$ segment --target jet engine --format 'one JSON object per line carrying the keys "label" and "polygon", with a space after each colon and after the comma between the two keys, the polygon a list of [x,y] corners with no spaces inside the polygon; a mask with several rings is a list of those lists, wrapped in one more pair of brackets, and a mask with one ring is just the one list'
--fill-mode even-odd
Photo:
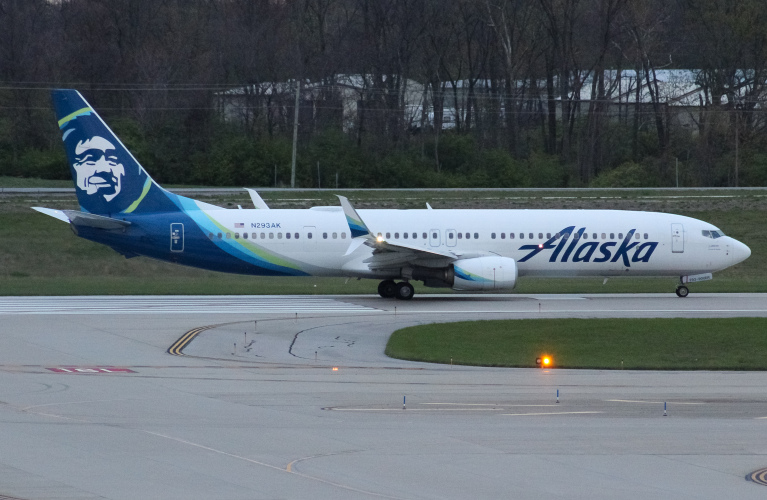
{"label": "jet engine", "polygon": [[511,289],[515,287],[518,273],[515,260],[510,258],[494,256],[487,256],[460,260],[442,268],[429,268],[421,267],[413,269],[402,269],[402,276],[410,279],[421,280],[428,287],[445,287],[457,290],[488,290]]}
{"label": "jet engine", "polygon": [[456,290],[485,290],[514,289],[518,274],[516,262],[512,258],[492,256],[487,256],[456,261],[452,264],[454,277],[452,287]]}

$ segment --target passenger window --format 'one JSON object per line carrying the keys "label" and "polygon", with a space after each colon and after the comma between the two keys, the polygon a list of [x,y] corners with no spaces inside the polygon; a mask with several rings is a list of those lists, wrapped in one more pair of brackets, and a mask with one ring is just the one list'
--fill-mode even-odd
{"label": "passenger window", "polygon": [[218,239],[222,239],[222,233],[218,233],[217,235]]}
{"label": "passenger window", "polygon": [[623,239],[623,234],[621,233],[618,234],[618,239]]}
{"label": "passenger window", "polygon": [[470,239],[471,237],[470,233],[467,232],[465,236],[466,239]]}
{"label": "passenger window", "polygon": [[432,237],[433,239],[437,239],[438,237],[438,233],[434,232],[433,234],[432,232]]}
{"label": "passenger window", "polygon": [[573,236],[575,240],[581,239],[580,238],[581,235],[579,233],[575,233]]}
{"label": "passenger window", "polygon": [[593,233],[592,236],[592,238],[596,240],[597,239],[598,239],[597,233]]}
{"label": "passenger window", "polygon": [[327,239],[328,238],[328,234],[329,233],[325,232],[323,234],[323,239]]}
{"label": "passenger window", "polygon": [[496,233],[492,232],[494,233],[491,233],[491,239],[496,239]]}
{"label": "passenger window", "polygon": [[509,239],[515,239],[515,233],[509,233]]}
{"label": "passenger window", "polygon": [[234,232],[235,236],[235,239],[239,239],[240,235],[237,231],[235,234]]}
{"label": "passenger window", "polygon": [[310,231],[307,235],[308,240],[309,239],[312,239],[313,236],[311,232]]}
{"label": "passenger window", "polygon": [[269,235],[269,239],[274,239],[274,233],[270,232]]}
{"label": "passenger window", "polygon": [[265,239],[265,233],[262,232],[260,235],[261,240],[262,239]]}
{"label": "passenger window", "polygon": [[457,233],[457,235],[458,239],[462,239],[463,237],[463,233]]}
{"label": "passenger window", "polygon": [[283,236],[281,232],[278,232],[277,234],[277,238],[280,239],[282,239],[282,235]]}
{"label": "passenger window", "polygon": [[399,239],[399,233],[397,232],[394,233],[394,238],[397,239]]}
{"label": "passenger window", "polygon": [[386,239],[388,239],[386,240],[391,239],[391,233],[387,232],[386,235]]}
{"label": "passenger window", "polygon": [[[423,234],[422,232],[422,237],[423,239],[427,239],[427,234],[425,231]],[[436,238],[436,232],[434,237]]]}
{"label": "passenger window", "polygon": [[636,240],[640,239],[640,235],[639,233],[635,233],[635,239],[638,239]]}
{"label": "passenger window", "polygon": [[610,239],[615,239],[614,233],[610,233]]}
{"label": "passenger window", "polygon": [[534,238],[534,234],[533,233],[529,233],[529,239],[533,239]]}
{"label": "passenger window", "polygon": [[588,233],[583,232],[585,233],[582,234],[582,238],[584,239],[588,239]]}
{"label": "passenger window", "polygon": [[210,238],[208,239],[214,239],[214,237],[213,233],[209,233],[208,237]]}
{"label": "passenger window", "polygon": [[412,237],[413,239],[417,239],[417,233],[413,232],[415,233],[412,233]]}
{"label": "passenger window", "polygon": [[227,232],[226,235],[226,239],[231,239],[231,233]]}
{"label": "passenger window", "polygon": [[[454,233],[448,233],[448,239],[452,240],[454,235],[452,234]],[[436,234],[435,232],[435,236],[436,238]]]}
{"label": "passenger window", "polygon": [[501,239],[505,239],[505,233],[501,233]]}
{"label": "passenger window", "polygon": [[244,239],[248,239],[248,233],[243,233],[243,237]]}
{"label": "passenger window", "polygon": [[346,239],[346,233],[344,232],[341,233],[341,238],[344,239]]}
{"label": "passenger window", "polygon": [[606,239],[606,233],[601,233],[601,237],[603,240]]}
{"label": "passenger window", "polygon": [[644,235],[643,235],[645,240],[649,239],[648,238],[648,233],[644,233]]}
{"label": "passenger window", "polygon": [[403,233],[403,239],[408,239],[408,233],[404,232],[406,233]]}
{"label": "passenger window", "polygon": [[295,239],[299,239],[299,234],[297,231],[295,234],[294,232],[294,237]]}
{"label": "passenger window", "polygon": [[542,233],[538,233],[538,239],[543,239],[543,235]]}
{"label": "passenger window", "polygon": [[332,233],[332,238],[335,239],[337,239],[337,233],[335,232]]}
{"label": "passenger window", "polygon": [[551,233],[547,233],[546,235],[547,239],[551,239]]}
{"label": "passenger window", "polygon": [[524,233],[520,233],[519,237],[520,239],[524,239],[525,236]]}
{"label": "passenger window", "polygon": [[257,232],[256,234],[255,232],[251,234],[252,239],[257,239]]}
{"label": "passenger window", "polygon": [[287,239],[291,239],[291,233],[287,232],[289,233],[286,233],[286,237]]}

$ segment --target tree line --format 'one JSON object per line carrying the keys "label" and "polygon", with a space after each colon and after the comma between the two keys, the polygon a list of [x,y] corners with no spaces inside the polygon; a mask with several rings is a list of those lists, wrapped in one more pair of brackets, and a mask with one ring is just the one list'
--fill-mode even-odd
{"label": "tree line", "polygon": [[[289,183],[295,94],[299,90],[298,185],[323,187],[588,186],[741,186],[767,184],[767,115],[767,3],[758,0],[395,0],[0,0],[0,175],[61,178],[69,177],[48,94],[52,87],[74,87],[82,92],[159,182],[219,185],[283,185]],[[669,74],[687,74],[687,81],[670,94]],[[226,113],[227,105],[246,111],[237,119]]]}

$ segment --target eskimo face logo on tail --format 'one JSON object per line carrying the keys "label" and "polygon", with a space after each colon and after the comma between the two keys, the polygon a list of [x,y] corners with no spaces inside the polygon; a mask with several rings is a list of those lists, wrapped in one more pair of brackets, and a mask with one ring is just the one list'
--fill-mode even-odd
{"label": "eskimo face logo on tail", "polygon": [[581,228],[574,234],[575,226],[570,226],[563,229],[553,237],[540,244],[522,245],[518,250],[531,250],[517,262],[525,262],[545,251],[553,250],[549,257],[549,262],[589,262],[600,263],[609,262],[614,263],[621,259],[625,267],[630,267],[632,263],[648,262],[657,246],[658,242],[645,241],[641,243],[637,240],[632,242],[636,229],[630,229],[622,241],[606,241],[587,240],[583,238],[586,228]]}
{"label": "eskimo face logo on tail", "polygon": [[76,173],[76,183],[78,188],[84,190],[88,195],[101,194],[107,203],[120,193],[122,185],[122,178],[125,174],[125,169],[118,159],[115,146],[105,138],[98,136],[78,142],[75,148],[75,160],[72,165]]}

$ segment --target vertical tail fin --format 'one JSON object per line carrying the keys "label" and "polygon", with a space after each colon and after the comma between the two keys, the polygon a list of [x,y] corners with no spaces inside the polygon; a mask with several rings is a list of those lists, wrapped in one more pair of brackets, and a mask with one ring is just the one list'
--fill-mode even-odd
{"label": "vertical tail fin", "polygon": [[59,127],[61,131],[79,203],[83,211],[97,214],[110,215],[145,212],[174,211],[179,209],[169,198],[170,194],[157,185],[133,156],[77,90],[61,89],[51,91]]}

